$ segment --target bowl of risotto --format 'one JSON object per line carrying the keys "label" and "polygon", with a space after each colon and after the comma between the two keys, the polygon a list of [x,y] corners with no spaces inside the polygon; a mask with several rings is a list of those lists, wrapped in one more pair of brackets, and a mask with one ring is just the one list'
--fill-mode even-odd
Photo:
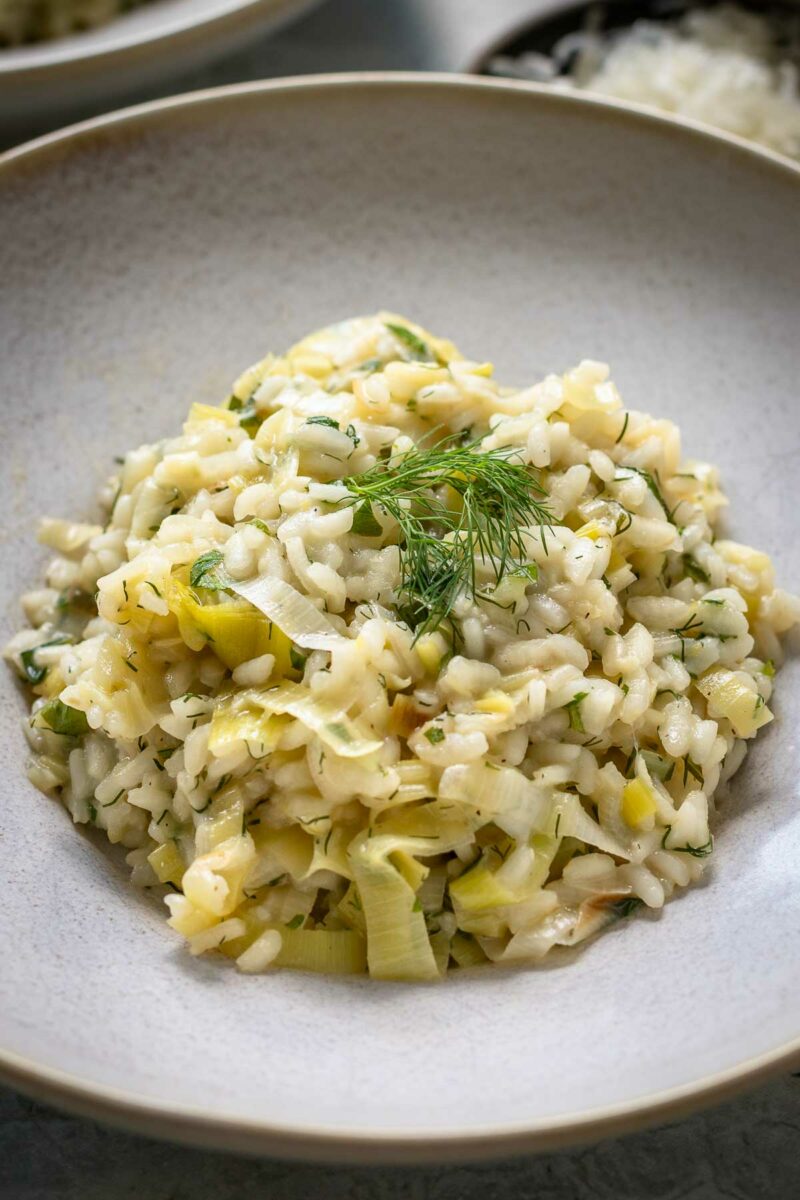
{"label": "bowl of risotto", "polygon": [[287,22],[313,5],[318,0],[0,0],[0,131],[8,143],[77,118],[142,94],[143,90],[233,50],[251,38]]}
{"label": "bowl of risotto", "polygon": [[791,296],[798,283],[797,169],[727,139],[584,97],[525,85],[445,77],[343,77],[252,86],[124,112],[8,155],[0,170],[0,201],[15,236],[3,249],[12,338],[4,363],[6,420],[3,726],[5,957],[16,966],[0,987],[0,1066],[8,1081],[53,1101],[168,1136],[276,1153],[387,1160],[477,1156],[601,1135],[707,1102],[793,1059],[800,1034],[785,997],[799,981],[787,945],[800,905],[796,777],[798,561],[786,473],[797,447]]}

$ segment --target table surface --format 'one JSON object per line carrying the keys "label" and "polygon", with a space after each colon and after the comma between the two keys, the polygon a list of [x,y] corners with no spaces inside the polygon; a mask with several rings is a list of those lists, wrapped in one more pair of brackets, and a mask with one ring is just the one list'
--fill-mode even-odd
{"label": "table surface", "polygon": [[[236,1157],[166,1144],[127,1134],[52,1110],[0,1088],[0,1197],[6,1200],[256,1200],[481,1200],[697,1200],[780,1200],[800,1195],[800,1077],[779,1078],[724,1106],[670,1125],[573,1151],[478,1166],[429,1168],[326,1168]],[[489,41],[528,15],[543,0],[332,0],[272,38],[258,41],[236,56],[133,99],[141,99],[248,79],[325,71],[383,69],[462,70]]]}

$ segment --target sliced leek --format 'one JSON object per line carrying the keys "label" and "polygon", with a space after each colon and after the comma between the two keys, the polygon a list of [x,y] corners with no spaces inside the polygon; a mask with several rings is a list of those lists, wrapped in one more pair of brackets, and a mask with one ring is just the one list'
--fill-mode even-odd
{"label": "sliced leek", "polygon": [[225,603],[202,604],[191,588],[174,578],[170,584],[169,607],[177,618],[181,637],[190,649],[197,651],[209,646],[227,667],[234,669],[243,663],[267,654],[275,656],[275,674],[281,677],[290,670],[291,643],[283,632],[245,601],[233,601]]}
{"label": "sliced leek", "polygon": [[351,845],[349,856],[364,915],[367,938],[367,958],[370,975],[376,979],[430,981],[440,978],[440,972],[429,939],[423,911],[411,886],[383,852],[379,840],[361,837]]}
{"label": "sliced leek", "polygon": [[231,589],[264,615],[280,629],[284,635],[297,645],[306,649],[330,650],[347,641],[333,626],[321,611],[305,596],[282,579],[266,576],[242,583],[232,582]]}

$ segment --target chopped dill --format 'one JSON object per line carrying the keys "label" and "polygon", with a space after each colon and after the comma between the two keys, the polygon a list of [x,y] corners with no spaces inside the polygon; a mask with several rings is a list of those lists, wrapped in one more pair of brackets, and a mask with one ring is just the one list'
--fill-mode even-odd
{"label": "chopped dill", "polygon": [[[658,482],[654,475],[644,469],[626,464],[622,464],[620,468],[622,470],[629,471],[639,475],[644,479],[648,488],[663,510],[668,521],[671,520],[671,514],[669,509],[663,496]],[[627,477],[616,475],[616,481],[621,482]]]}
{"label": "chopped dill", "polygon": [[584,726],[580,710],[580,703],[588,696],[589,692],[579,692],[570,701],[563,706],[567,713],[569,718],[569,728],[581,733],[586,733]]}
{"label": "chopped dill", "polygon": [[710,578],[707,572],[688,554],[683,554],[683,565],[685,573],[695,581],[708,584],[710,583]]}
{"label": "chopped dill", "polygon": [[384,325],[408,351],[413,359],[428,363],[437,361],[437,357],[432,351],[425,341],[405,326],[388,322]]}
{"label": "chopped dill", "polygon": [[672,847],[666,845],[669,836],[672,830],[672,826],[667,826],[663,835],[661,844],[663,848],[667,849],[673,852],[686,853],[694,857],[701,858],[707,857],[713,852],[713,837],[710,836],[706,843],[698,847],[689,845]]}
{"label": "chopped dill", "polygon": [[[343,479],[350,495],[345,502],[355,507],[353,532],[361,536],[379,536],[383,531],[374,513],[375,505],[400,528],[401,578],[398,599],[402,618],[413,628],[417,639],[449,618],[458,599],[465,593],[474,597],[478,589],[477,564],[489,567],[496,583],[509,573],[522,570],[532,577],[524,533],[530,526],[550,527],[552,519],[537,473],[529,466],[508,461],[515,449],[508,446],[481,452],[479,439],[461,445],[457,435],[379,462],[364,473]],[[456,495],[456,501],[448,503],[447,494]]]}

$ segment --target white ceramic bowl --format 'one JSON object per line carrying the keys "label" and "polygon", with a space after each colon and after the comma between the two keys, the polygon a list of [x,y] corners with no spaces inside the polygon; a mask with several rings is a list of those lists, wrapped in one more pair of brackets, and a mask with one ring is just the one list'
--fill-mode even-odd
{"label": "white ceramic bowl", "polygon": [[[800,171],[728,139],[595,101],[513,84],[447,77],[387,76],[289,80],[200,94],[112,116],[16,152],[0,168],[0,294],[6,337],[0,394],[3,418],[1,636],[18,626],[17,596],[38,579],[43,557],[33,544],[35,514],[88,513],[93,492],[119,450],[175,429],[191,400],[218,400],[242,365],[339,316],[387,307],[407,313],[497,365],[498,375],[519,383],[588,355],[609,359],[627,404],[671,416],[683,426],[687,452],[720,463],[732,501],[731,530],[773,553],[785,584],[800,583],[794,475],[800,438],[797,402],[797,297],[800,292]],[[465,1158],[593,1137],[686,1110],[787,1063],[800,1051],[800,826],[797,748],[800,672],[794,660],[780,677],[776,722],[754,748],[726,806],[709,883],[670,904],[659,919],[634,918],[586,949],[537,969],[456,974],[440,986],[388,985],[283,972],[251,979],[214,959],[192,960],[166,926],[159,902],[130,888],[121,862],[24,781],[21,695],[6,672],[0,679],[0,879],[0,1062],[6,1079],[39,1096],[159,1134],[272,1153],[337,1158]]]}
{"label": "white ceramic bowl", "polygon": [[108,108],[133,91],[140,91],[234,50],[251,38],[277,28],[317,4],[320,0],[152,0],[97,28],[65,37],[19,47],[0,48],[0,136],[7,143],[31,131],[63,124],[100,106]]}

